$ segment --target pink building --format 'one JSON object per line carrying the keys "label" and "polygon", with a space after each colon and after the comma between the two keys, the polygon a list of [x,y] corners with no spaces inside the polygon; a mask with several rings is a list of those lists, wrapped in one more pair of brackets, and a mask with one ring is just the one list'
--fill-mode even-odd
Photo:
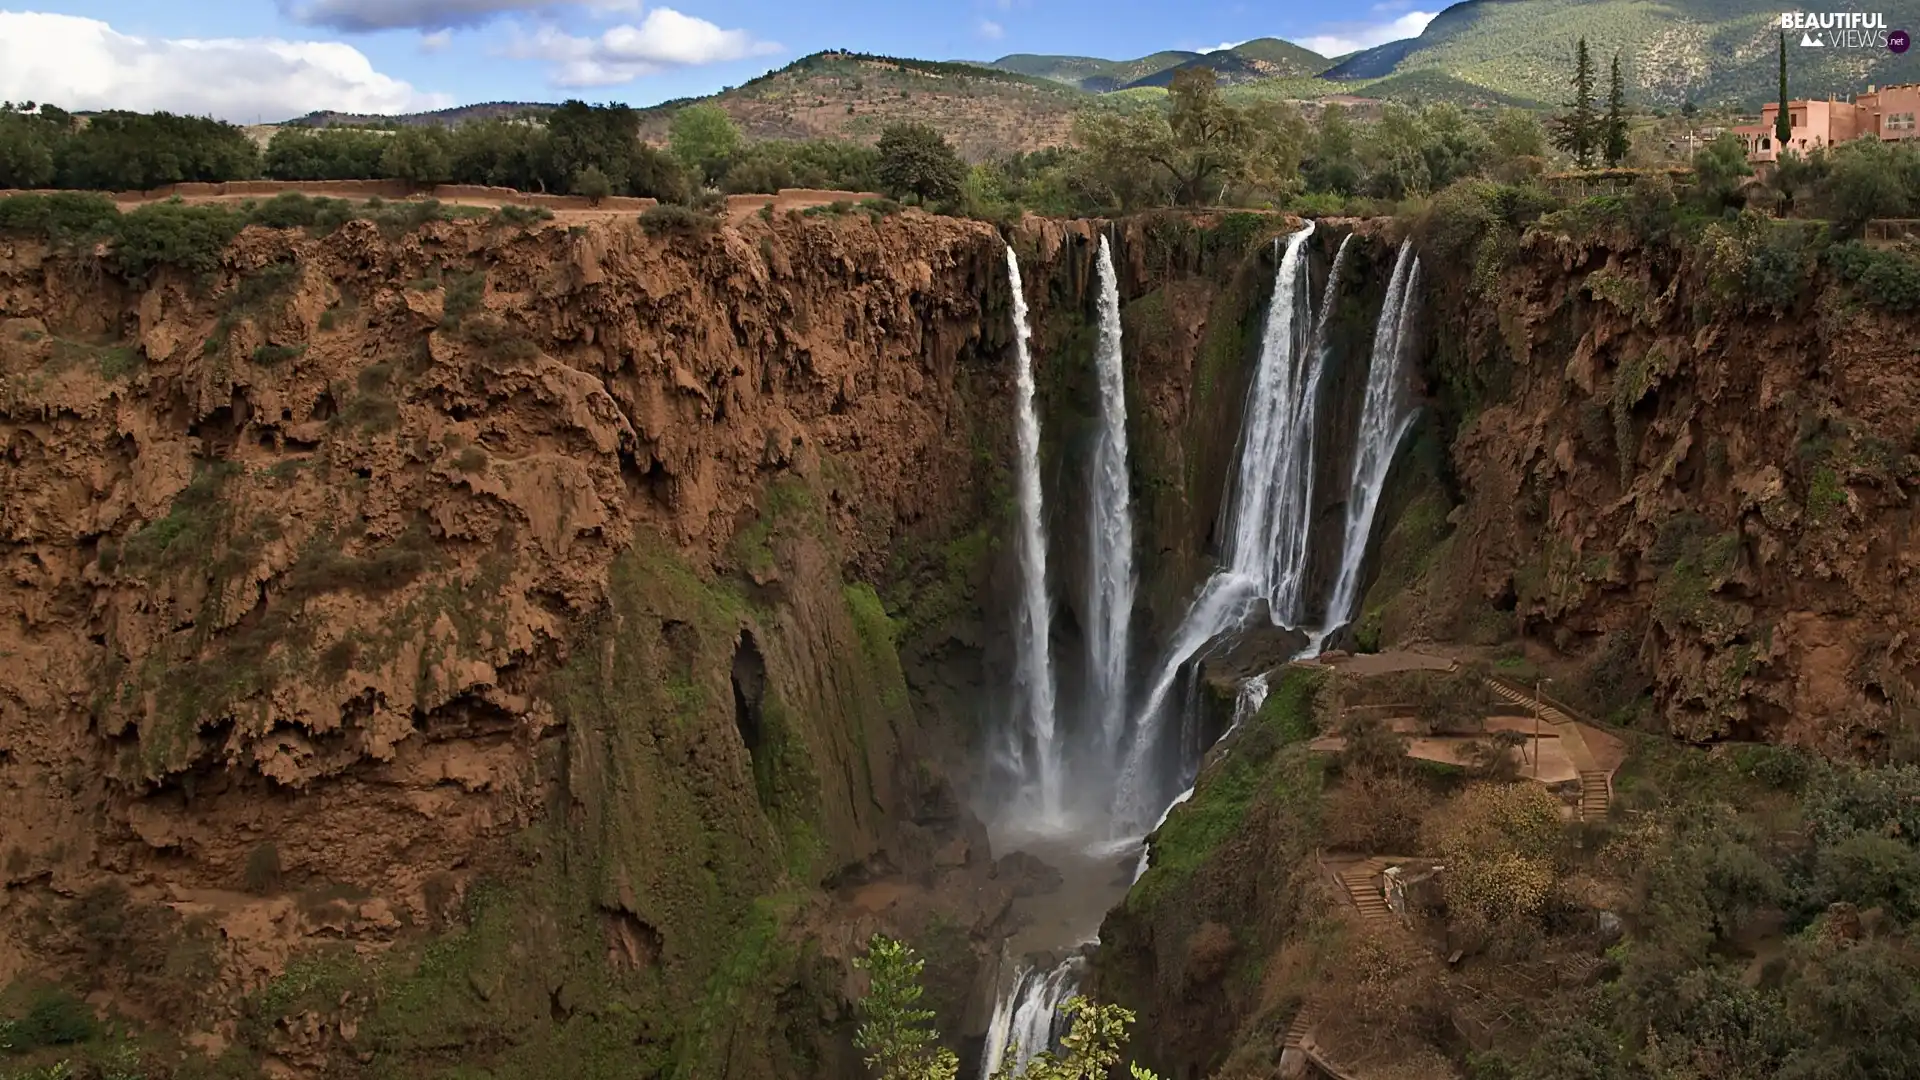
{"label": "pink building", "polygon": [[1920,111],[1920,84],[1904,84],[1882,88],[1872,87],[1849,102],[1831,98],[1824,100],[1792,100],[1788,101],[1790,136],[1784,146],[1777,143],[1774,123],[1780,111],[1777,103],[1764,106],[1760,123],[1730,129],[1746,142],[1749,162],[1775,162],[1784,149],[1803,154],[1861,137],[1876,137],[1888,142],[1917,138],[1915,118]]}

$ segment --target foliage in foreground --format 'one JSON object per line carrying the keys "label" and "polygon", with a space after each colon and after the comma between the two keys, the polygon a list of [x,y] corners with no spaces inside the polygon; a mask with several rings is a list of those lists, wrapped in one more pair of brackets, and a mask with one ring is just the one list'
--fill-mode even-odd
{"label": "foliage in foreground", "polygon": [[[941,1045],[931,1023],[934,1013],[917,1005],[923,994],[920,978],[924,963],[909,945],[875,933],[865,956],[854,959],[855,966],[869,974],[871,986],[860,1002],[861,1022],[855,1038],[877,1080],[953,1080],[959,1067],[956,1055]],[[1077,995],[1061,1008],[1071,1019],[1070,1031],[1062,1039],[1061,1054],[1045,1049],[1017,1071],[1012,1046],[991,1080],[1104,1080],[1119,1062],[1135,1014],[1119,1006],[1098,1004]],[[1132,1080],[1158,1080],[1153,1073],[1137,1064],[1128,1065]]]}

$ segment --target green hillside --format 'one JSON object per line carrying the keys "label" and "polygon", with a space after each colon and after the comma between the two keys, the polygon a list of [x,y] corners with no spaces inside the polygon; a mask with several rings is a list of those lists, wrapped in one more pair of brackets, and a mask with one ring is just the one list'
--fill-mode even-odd
{"label": "green hillside", "polygon": [[[1772,0],[1469,0],[1443,11],[1411,45],[1389,45],[1354,56],[1328,74],[1336,79],[1435,72],[1512,97],[1557,103],[1564,96],[1575,41],[1584,36],[1602,64],[1616,52],[1621,56],[1632,98],[1656,104],[1732,102],[1749,109],[1775,97],[1778,4]],[[1795,96],[1841,95],[1867,85],[1913,77],[1913,62],[1884,49],[1805,48],[1789,43],[1790,87]]]}
{"label": "green hillside", "polygon": [[1188,68],[1205,67],[1212,69],[1222,85],[1233,85],[1272,79],[1285,79],[1316,76],[1332,66],[1332,62],[1319,54],[1277,38],[1262,38],[1244,42],[1232,48],[1207,53],[1137,79],[1127,85],[1132,87],[1169,85],[1176,71]]}
{"label": "green hillside", "polygon": [[1048,79],[1080,89],[1097,92],[1113,90],[1196,58],[1201,54],[1188,51],[1168,50],[1131,60],[1116,61],[1082,56],[1026,54],[1012,54],[991,62],[990,66],[1015,73]]}

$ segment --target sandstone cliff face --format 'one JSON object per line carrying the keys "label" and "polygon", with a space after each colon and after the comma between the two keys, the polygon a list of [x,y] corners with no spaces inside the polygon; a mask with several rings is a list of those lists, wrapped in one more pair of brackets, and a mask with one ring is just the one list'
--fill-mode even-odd
{"label": "sandstone cliff face", "polygon": [[[1911,633],[1916,564],[1911,493],[1920,473],[1915,418],[1920,415],[1916,322],[1877,308],[1838,283],[1806,276],[1791,307],[1774,311],[1716,290],[1705,251],[1535,233],[1495,286],[1481,292],[1442,274],[1429,312],[1436,331],[1432,370],[1444,413],[1458,424],[1450,452],[1463,503],[1452,539],[1427,581],[1461,589],[1480,611],[1512,609],[1517,628],[1570,665],[1568,688],[1599,714],[1631,705],[1647,690],[1655,726],[1692,741],[1738,738],[1791,742],[1837,756],[1912,753],[1919,655]],[[1448,632],[1420,603],[1386,611],[1388,637]]]}
{"label": "sandstone cliff face", "polygon": [[[50,974],[95,993],[95,1002],[292,1075],[355,1064],[387,1068],[465,1047],[505,1075],[538,1075],[556,1052],[601,1067],[701,1076],[724,1057],[736,1076],[837,1075],[852,1067],[846,960],[880,927],[920,943],[948,1029],[983,1029],[977,990],[1005,927],[1008,890],[962,797],[1005,650],[995,582],[1009,580],[1010,330],[1002,238],[988,225],[910,214],[798,216],[661,238],[628,223],[521,230],[443,222],[397,238],[357,221],[328,236],[249,229],[205,281],[169,275],[129,289],[83,254],[0,240],[0,511],[10,572],[0,586],[1,982]],[[1132,318],[1147,317],[1129,381],[1143,478],[1151,548],[1196,561],[1213,509],[1176,482],[1203,453],[1271,272],[1258,241],[1287,221],[1241,214],[1235,224],[1134,222],[1114,233]],[[1093,224],[1026,223],[1016,233],[1037,321],[1052,490],[1067,491],[1091,356]],[[1209,365],[1228,373],[1197,396],[1188,389]]]}
{"label": "sandstone cliff face", "polygon": [[[219,929],[211,960],[228,989],[258,989],[316,936],[381,948],[406,924],[444,923],[473,879],[563,852],[512,853],[536,822],[558,823],[583,861],[551,878],[586,890],[614,968],[698,995],[757,897],[863,866],[931,870],[946,836],[960,847],[936,860],[953,873],[983,869],[986,851],[923,752],[876,582],[903,536],[944,537],[981,513],[973,444],[991,441],[1002,366],[982,337],[982,299],[999,287],[999,240],[988,226],[912,215],[878,221],[807,218],[662,242],[632,226],[524,232],[445,223],[394,241],[357,222],[328,237],[250,230],[211,282],[165,277],[134,293],[90,273],[87,261],[11,240],[0,248],[0,340],[7,574],[0,601],[0,816],[7,842],[0,982],[78,956],[73,936],[28,927],[105,884],[132,889],[112,904],[142,912],[159,905]],[[232,1038],[231,1006],[203,1018]]]}

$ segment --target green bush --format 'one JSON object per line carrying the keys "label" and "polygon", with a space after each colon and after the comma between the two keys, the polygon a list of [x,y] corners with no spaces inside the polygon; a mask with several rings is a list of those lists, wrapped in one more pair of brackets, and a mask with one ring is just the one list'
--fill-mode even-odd
{"label": "green bush", "polygon": [[14,1051],[26,1051],[41,1047],[70,1045],[87,1042],[97,1034],[98,1026],[91,1009],[82,1001],[61,989],[46,987],[33,993],[22,1016],[3,1027]]}
{"label": "green bush", "polygon": [[251,361],[258,366],[271,367],[300,357],[307,349],[307,345],[287,346],[264,344],[254,350]]}
{"label": "green bush", "polygon": [[224,250],[246,223],[239,213],[215,206],[190,206],[176,199],[139,207],[121,216],[113,256],[122,273],[131,280],[143,281],[160,268],[170,266],[195,275],[211,274],[221,267]]}
{"label": "green bush", "polygon": [[310,226],[315,223],[321,206],[320,201],[312,199],[300,192],[283,192],[264,203],[252,208],[248,216],[249,223],[271,228],[289,228]]}
{"label": "green bush", "polygon": [[639,216],[640,225],[649,235],[658,237],[671,234],[696,235],[710,231],[717,227],[717,221],[710,215],[701,213],[687,206],[663,202],[644,211]]}
{"label": "green bush", "polygon": [[499,207],[495,212],[495,219],[502,224],[512,226],[528,226],[541,222],[554,220],[554,213],[545,207],[532,207],[510,204]]}
{"label": "green bush", "polygon": [[113,201],[105,195],[70,192],[56,192],[47,194],[29,193],[0,198],[0,232],[36,236],[57,244],[64,244],[112,237],[118,227],[121,215]]}
{"label": "green bush", "polygon": [[1920,256],[1906,250],[1873,248],[1858,241],[1849,241],[1832,247],[1828,253],[1829,263],[1840,278],[1851,286],[1870,303],[1886,310],[1904,313],[1920,310]]}
{"label": "green bush", "polygon": [[588,165],[573,177],[570,188],[573,194],[587,198],[591,204],[596,206],[613,193],[613,186],[611,181],[603,171],[594,165]]}

